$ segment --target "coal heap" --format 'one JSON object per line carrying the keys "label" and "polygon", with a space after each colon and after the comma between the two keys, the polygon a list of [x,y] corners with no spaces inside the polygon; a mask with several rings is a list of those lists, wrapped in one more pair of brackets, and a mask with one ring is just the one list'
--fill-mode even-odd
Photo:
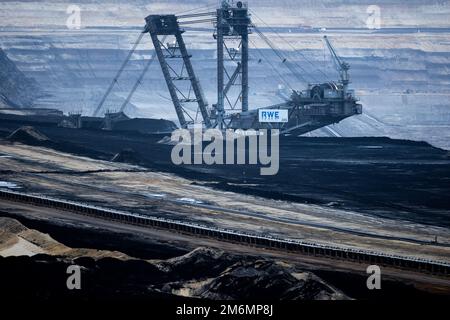
{"label": "coal heap", "polygon": [[218,300],[253,299],[302,300],[323,300],[348,299],[344,294],[331,287],[312,273],[300,271],[288,264],[266,259],[251,257],[242,257],[228,254],[219,250],[208,248],[199,248],[185,255],[163,262],[163,270],[169,273],[185,279],[177,282],[171,282],[162,287],[162,292],[173,293],[183,292],[185,296]]}
{"label": "coal heap", "polygon": [[19,142],[31,145],[44,145],[51,141],[50,140],[47,136],[43,134],[31,126],[23,126],[12,132],[7,138],[7,140],[14,142]]}
{"label": "coal heap", "polygon": [[116,131],[131,131],[138,132],[146,134],[163,133],[169,133],[177,129],[177,127],[174,122],[168,120],[162,119],[152,119],[138,118],[129,119],[115,122],[114,121],[112,129]]}
{"label": "coal heap", "polygon": [[[31,299],[66,299],[71,298],[93,299],[101,297],[102,300],[162,298],[183,299],[195,298],[223,299],[255,299],[259,298],[280,300],[317,299],[349,299],[346,295],[328,285],[316,276],[309,272],[298,271],[294,274],[294,268],[287,264],[251,257],[233,255],[209,248],[198,248],[187,255],[159,262],[151,262],[143,260],[122,260],[110,257],[96,259],[84,256],[74,258],[42,254],[38,254],[31,257],[27,256],[0,258],[2,288],[10,298]],[[69,290],[65,287],[67,266],[75,264],[82,267],[83,290]],[[208,264],[209,270],[205,273],[201,273]],[[183,265],[183,275],[177,273]]]}

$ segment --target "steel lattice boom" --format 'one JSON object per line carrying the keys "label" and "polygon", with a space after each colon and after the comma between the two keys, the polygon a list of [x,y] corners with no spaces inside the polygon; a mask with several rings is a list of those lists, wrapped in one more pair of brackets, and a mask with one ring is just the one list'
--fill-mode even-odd
{"label": "steel lattice boom", "polygon": [[[196,76],[190,60],[190,56],[187,51],[182,35],[184,31],[180,29],[178,18],[174,15],[151,15],[146,18],[146,28],[144,32],[148,32],[152,40],[156,54],[160,63],[165,80],[173,103],[181,126],[186,127],[191,123],[195,122],[194,117],[189,114],[184,108],[183,103],[188,103],[192,102],[197,103],[206,127],[211,127],[209,111],[207,107],[207,103],[197,77]],[[196,98],[191,98],[188,93],[183,92],[175,83],[175,81],[189,81]],[[158,36],[175,36],[175,44],[172,46],[166,45],[159,40]],[[181,71],[178,71],[168,63],[168,59],[182,59],[183,65]],[[181,75],[184,70],[187,72],[187,76]],[[185,115],[189,117],[188,121]]]}

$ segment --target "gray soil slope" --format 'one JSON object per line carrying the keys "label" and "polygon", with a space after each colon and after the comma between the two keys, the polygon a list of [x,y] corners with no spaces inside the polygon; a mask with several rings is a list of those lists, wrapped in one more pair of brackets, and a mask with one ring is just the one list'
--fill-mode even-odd
{"label": "gray soil slope", "polygon": [[0,47],[0,107],[31,107],[35,98],[37,98],[39,94],[38,84],[35,80],[27,78],[8,57],[4,51]]}

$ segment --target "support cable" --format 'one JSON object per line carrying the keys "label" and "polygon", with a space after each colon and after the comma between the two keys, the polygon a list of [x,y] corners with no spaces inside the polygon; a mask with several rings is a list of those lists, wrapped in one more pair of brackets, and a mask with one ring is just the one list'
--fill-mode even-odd
{"label": "support cable", "polygon": [[122,64],[116,75],[108,88],[99,104],[93,114],[93,116],[97,116],[101,109],[102,109],[103,105],[117,81],[120,76],[125,68],[128,62],[131,58],[137,47],[142,39],[144,35],[144,33],[140,33],[139,37],[138,38],[132,48],[129,52],[126,58]]}
{"label": "support cable", "polygon": [[[123,104],[121,105],[120,112],[123,112],[126,107],[130,101],[135,92],[139,86],[141,83],[142,85],[142,80],[144,79],[145,75],[156,57],[156,55],[152,55],[154,56],[151,56],[144,68],[138,79],[135,83]],[[166,34],[161,40],[163,42],[166,40],[167,36]]]}
{"label": "support cable", "polygon": [[[265,42],[269,45],[269,46],[280,59],[283,65],[285,65],[289,70],[292,73],[301,81],[306,83],[310,82],[304,78],[300,73],[294,71],[295,69],[296,68],[292,68],[292,64],[290,60],[289,62],[286,57],[282,55],[272,42],[255,26],[253,26],[255,31],[256,31],[258,36]],[[308,74],[314,81],[314,77],[306,72],[302,67],[297,64],[296,65],[297,67],[301,69],[304,73]],[[294,64],[295,66],[295,61]]]}
{"label": "support cable", "polygon": [[293,91],[295,91],[289,83],[279,71],[270,61],[270,60],[266,58],[265,54],[262,53],[262,49],[261,51],[249,37],[249,41],[254,47],[257,51],[263,58],[263,60],[267,61],[267,62],[272,69],[278,76],[283,83]]}
{"label": "support cable", "polygon": [[261,18],[252,10],[250,10],[253,16],[254,16],[259,20],[268,28],[280,39],[284,42],[292,49],[293,49],[294,54],[298,54],[302,56],[304,60],[310,64],[313,68],[323,75],[326,81],[331,81],[326,73],[319,68],[312,62],[301,52],[297,50],[296,49],[287,39],[282,36],[275,30],[271,27]]}

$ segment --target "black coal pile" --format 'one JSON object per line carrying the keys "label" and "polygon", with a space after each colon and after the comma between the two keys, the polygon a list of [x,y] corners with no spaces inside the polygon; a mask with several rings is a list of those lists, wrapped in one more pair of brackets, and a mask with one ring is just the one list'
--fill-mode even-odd
{"label": "black coal pile", "polygon": [[82,145],[77,144],[65,141],[63,142],[57,140],[53,140],[49,138],[39,130],[32,126],[22,126],[14,131],[6,137],[6,140],[12,142],[17,142],[22,143],[28,145],[45,147],[54,149],[59,150],[63,152],[78,154],[84,156],[92,156],[94,155],[98,158],[104,160],[110,160],[111,155],[110,155],[87,148]]}
{"label": "black coal pile", "polygon": [[216,276],[238,261],[237,257],[232,255],[227,254],[223,251],[206,248],[199,248],[184,255],[163,261],[159,265],[160,269],[175,276],[174,280],[183,281],[205,277],[211,277]]}
{"label": "black coal pile", "polygon": [[293,266],[288,264],[265,259],[260,259],[253,257],[242,257],[230,255],[221,251],[203,248],[199,248],[184,256],[172,259],[164,263],[165,270],[171,272],[177,277],[188,278],[184,280],[167,284],[162,288],[162,292],[180,294],[187,297],[193,297],[217,300],[256,299],[294,300],[333,300],[349,299],[344,294],[331,287],[312,273],[298,270]]}
{"label": "black coal pile", "polygon": [[177,129],[177,127],[174,122],[168,120],[162,119],[133,118],[121,121],[113,122],[113,126],[112,129],[116,131],[127,131],[138,132],[148,134],[169,133]]}
{"label": "black coal pile", "polygon": [[[10,257],[4,258],[0,256],[0,262],[2,290],[7,299],[26,301],[67,300],[71,299],[90,300],[94,299],[101,300],[109,300],[117,298],[123,300],[143,298],[164,298],[168,295],[155,290],[147,289],[146,285],[157,281],[163,274],[150,264],[144,261],[125,261],[109,258],[104,258],[96,261],[92,258],[82,257],[73,260],[42,254],[30,257],[26,256]],[[67,281],[67,268],[75,264],[81,268],[81,290],[68,290],[66,285]]]}
{"label": "black coal pile", "polygon": [[293,268],[272,261],[262,260],[254,261],[240,261],[235,264],[220,274],[217,278],[195,290],[195,295],[203,298],[214,299],[267,299],[267,297],[276,297],[281,300],[325,300],[344,299],[345,296],[333,289],[319,278],[308,272],[296,273]]}
{"label": "black coal pile", "polygon": [[46,145],[51,141],[48,137],[31,126],[23,126],[12,132],[6,139],[12,142],[20,142],[25,144],[34,145]]}

